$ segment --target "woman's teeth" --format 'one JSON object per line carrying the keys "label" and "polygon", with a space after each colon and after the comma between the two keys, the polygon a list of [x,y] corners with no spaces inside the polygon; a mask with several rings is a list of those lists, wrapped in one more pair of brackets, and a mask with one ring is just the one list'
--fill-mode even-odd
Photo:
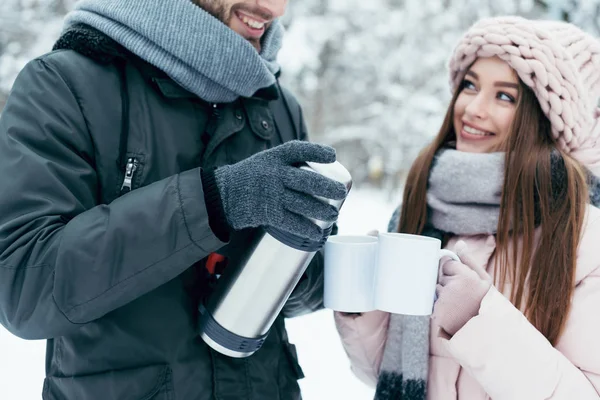
{"label": "woman's teeth", "polygon": [[465,125],[463,129],[466,132],[473,135],[486,136],[491,136],[491,134],[490,133],[479,130]]}
{"label": "woman's teeth", "polygon": [[254,29],[262,29],[265,25],[265,23],[260,22],[247,18],[249,17],[243,16],[241,19],[245,24]]}

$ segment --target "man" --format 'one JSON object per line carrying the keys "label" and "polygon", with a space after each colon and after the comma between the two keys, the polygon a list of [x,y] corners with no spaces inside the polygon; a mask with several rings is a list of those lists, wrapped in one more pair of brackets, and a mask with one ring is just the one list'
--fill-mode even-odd
{"label": "man", "polygon": [[[343,199],[347,193],[343,185],[297,167],[303,161],[334,162],[334,149],[306,142],[306,133],[300,109],[293,97],[276,83],[279,70],[275,58],[281,42],[282,29],[277,19],[285,12],[286,0],[188,0],[85,0],[67,17],[65,30],[51,53],[30,62],[18,76],[0,121],[0,294],[0,322],[14,334],[26,339],[48,339],[44,400],[158,399],[300,399],[297,381],[302,376],[293,345],[288,343],[282,315],[276,320],[262,348],[249,358],[233,359],[211,350],[198,336],[198,307],[211,294],[222,257],[239,251],[263,228],[276,228],[311,242],[322,242],[328,235],[310,220],[336,221],[338,211],[313,197]],[[282,312],[286,316],[299,315],[322,307],[322,257],[317,255]]]}

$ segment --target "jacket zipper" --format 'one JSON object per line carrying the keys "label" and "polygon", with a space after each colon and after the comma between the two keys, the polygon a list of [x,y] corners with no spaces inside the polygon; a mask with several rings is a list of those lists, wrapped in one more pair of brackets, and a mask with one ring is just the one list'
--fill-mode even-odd
{"label": "jacket zipper", "polygon": [[121,195],[130,192],[132,189],[132,182],[136,171],[138,166],[138,160],[135,158],[128,158],[125,171],[125,176],[121,188]]}
{"label": "jacket zipper", "polygon": [[203,160],[210,141],[216,130],[219,122],[220,112],[219,106],[216,102],[211,105],[212,111],[210,115],[205,129],[201,136],[201,141],[203,145],[203,148],[200,155],[200,160]]}

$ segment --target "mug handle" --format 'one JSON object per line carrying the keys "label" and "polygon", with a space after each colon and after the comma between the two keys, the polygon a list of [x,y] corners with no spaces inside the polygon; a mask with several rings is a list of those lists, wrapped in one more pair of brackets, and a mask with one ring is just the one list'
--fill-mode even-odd
{"label": "mug handle", "polygon": [[449,250],[445,249],[441,249],[439,254],[439,258],[440,260],[444,257],[449,257],[456,261],[461,262],[462,262],[457,254]]}
{"label": "mug handle", "polygon": [[[462,262],[457,254],[449,250],[445,249],[441,249],[439,253],[439,257],[440,261],[443,257],[449,257],[454,260],[460,262]],[[434,302],[437,301],[437,294],[438,293],[434,294]]]}

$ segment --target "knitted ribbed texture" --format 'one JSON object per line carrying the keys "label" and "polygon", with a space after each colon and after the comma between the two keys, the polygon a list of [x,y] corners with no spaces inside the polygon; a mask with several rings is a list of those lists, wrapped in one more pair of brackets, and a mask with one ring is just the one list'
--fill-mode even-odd
{"label": "knitted ribbed texture", "polygon": [[594,129],[597,101],[600,94],[600,42],[573,25],[556,21],[533,21],[518,17],[498,17],[481,20],[471,27],[458,44],[449,62],[450,81],[454,91],[459,85],[461,78],[465,71],[477,58],[497,56],[508,63],[517,73],[521,80],[533,90],[538,99],[543,111],[551,122],[553,135],[561,147],[568,152],[584,147],[595,146],[600,130]]}
{"label": "knitted ribbed texture", "polygon": [[277,229],[302,239],[319,242],[329,233],[318,227],[311,219],[332,222],[337,221],[338,211],[336,207],[317,199],[319,197],[336,200],[343,200],[347,194],[346,187],[341,183],[315,172],[298,168],[302,163],[313,162],[326,164],[334,162],[336,158],[334,149],[327,146],[296,140],[262,151],[232,165],[228,165],[217,168],[215,172],[215,179],[229,226],[236,230],[260,226]]}
{"label": "knitted ribbed texture", "polygon": [[[455,335],[465,324],[478,314],[482,300],[490,288],[491,282],[483,279],[469,267],[469,263],[463,259],[463,263],[452,261],[447,261],[447,265],[442,266],[442,271],[446,271],[450,268],[453,268],[451,275],[444,272],[445,276],[441,278],[438,287],[438,295],[432,316],[432,320],[436,322],[438,326],[451,336]],[[458,252],[459,257],[463,255]]]}
{"label": "knitted ribbed texture", "polygon": [[249,42],[208,13],[188,0],[84,0],[76,4],[74,11],[68,14],[65,21],[65,29],[77,23],[84,23],[101,31],[133,53],[163,71],[184,88],[206,101],[220,103],[230,102],[239,97],[251,97],[257,90],[273,85],[276,81],[275,74],[280,70],[275,58],[281,46],[283,26],[275,20],[263,37],[260,55]]}
{"label": "knitted ribbed texture", "polygon": [[[427,201],[430,223],[438,229],[443,231],[463,235],[490,234],[495,233],[497,229],[504,177],[504,171],[505,153],[472,153],[443,148],[436,156],[434,167],[430,171]],[[452,171],[451,178],[447,171]]]}
{"label": "knitted ribbed texture", "polygon": [[211,229],[222,242],[228,242],[229,240],[231,228],[227,221],[221,198],[214,175],[214,170],[208,169],[209,170],[202,169],[200,172],[203,186],[204,196],[206,206],[209,217],[209,225]]}
{"label": "knitted ribbed texture", "polygon": [[375,395],[375,400],[425,400],[428,373],[429,351],[429,338],[430,316],[414,316],[391,314],[388,330],[388,339],[386,343]]}

